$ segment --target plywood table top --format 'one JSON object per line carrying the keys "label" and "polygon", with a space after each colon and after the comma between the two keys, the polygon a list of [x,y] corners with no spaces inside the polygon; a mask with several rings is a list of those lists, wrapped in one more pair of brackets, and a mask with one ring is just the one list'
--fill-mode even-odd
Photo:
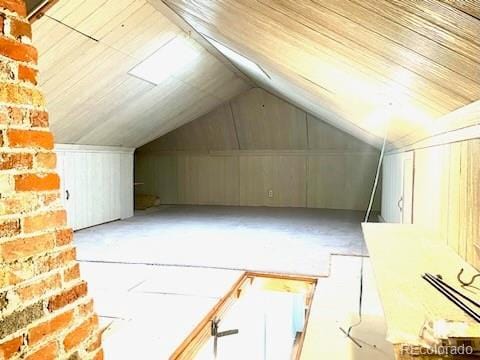
{"label": "plywood table top", "polygon": [[462,288],[455,277],[463,267],[465,279],[470,279],[477,271],[434,235],[414,225],[392,224],[363,224],[363,230],[373,265],[377,286],[383,306],[388,329],[387,339],[396,346],[405,344],[427,346],[436,340],[453,341],[459,338],[464,338],[476,340],[480,338],[480,325],[472,319],[421,278],[423,273],[440,274],[446,282],[476,300],[480,301],[480,290],[473,288]]}

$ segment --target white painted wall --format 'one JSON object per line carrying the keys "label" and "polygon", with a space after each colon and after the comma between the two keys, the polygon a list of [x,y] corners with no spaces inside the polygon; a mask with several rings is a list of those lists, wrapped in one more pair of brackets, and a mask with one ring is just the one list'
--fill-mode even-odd
{"label": "white painted wall", "polygon": [[67,210],[68,222],[71,227],[76,230],[119,219],[127,218],[133,216],[133,149],[129,148],[57,144],[55,148],[57,155],[57,169],[61,179],[61,195],[63,204]]}

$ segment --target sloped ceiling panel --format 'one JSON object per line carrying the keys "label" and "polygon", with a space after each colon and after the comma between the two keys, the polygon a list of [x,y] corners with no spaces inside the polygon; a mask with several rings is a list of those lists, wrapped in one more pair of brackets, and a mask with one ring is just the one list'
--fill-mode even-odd
{"label": "sloped ceiling panel", "polygon": [[198,152],[233,151],[262,151],[266,150],[283,151],[324,151],[378,152],[375,148],[336,128],[322,121],[260,88],[254,88],[238,96],[207,114],[170,132],[155,140],[139,148],[137,152],[150,153],[176,151]]}
{"label": "sloped ceiling panel", "polygon": [[[159,12],[145,0],[111,0],[101,1],[61,0],[33,24],[34,42],[39,51],[40,84],[46,95],[50,113],[52,129],[58,143],[66,143],[138,147],[177,127],[202,115],[251,87],[249,81],[232,66],[225,65]],[[164,80],[157,84],[130,75],[129,71],[164,46],[173,41],[181,42],[195,58],[188,66],[165,76]],[[170,53],[171,57],[177,59],[180,54]]]}
{"label": "sloped ceiling panel", "polygon": [[307,1],[285,0],[161,0],[171,9],[203,35],[214,40],[260,66],[270,77],[263,77],[243,68],[257,83],[328,122],[362,139],[378,145],[388,126],[388,139],[395,142],[413,133],[426,135],[437,119],[480,98],[480,24],[474,2],[465,2],[465,6],[458,6],[458,2],[443,0],[343,0],[317,0]]}

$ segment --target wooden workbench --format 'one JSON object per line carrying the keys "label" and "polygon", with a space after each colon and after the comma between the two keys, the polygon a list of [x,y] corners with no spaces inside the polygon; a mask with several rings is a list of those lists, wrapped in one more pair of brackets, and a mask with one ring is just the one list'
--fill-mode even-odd
{"label": "wooden workbench", "polygon": [[[427,347],[437,342],[445,344],[459,345],[465,340],[473,341],[473,345],[478,349],[480,341],[480,325],[444,297],[420,276],[425,273],[441,274],[446,282],[480,302],[480,289],[461,289],[456,277],[461,268],[465,268],[464,277],[469,280],[477,271],[463,260],[451,249],[432,234],[414,225],[392,224],[363,224],[363,231],[373,266],[377,287],[383,306],[388,329],[387,340],[395,346],[397,359],[445,359],[437,356],[423,357],[414,357],[400,354],[400,348],[408,345]],[[472,357],[456,356],[457,359],[466,359]]]}

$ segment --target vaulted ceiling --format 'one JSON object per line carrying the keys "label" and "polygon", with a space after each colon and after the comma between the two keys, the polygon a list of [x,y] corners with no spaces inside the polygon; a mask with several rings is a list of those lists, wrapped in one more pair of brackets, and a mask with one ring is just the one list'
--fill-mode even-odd
{"label": "vaulted ceiling", "polygon": [[[225,49],[224,54],[260,85],[324,120],[366,141],[378,144],[384,133],[389,118],[388,137],[391,142],[399,142],[413,132],[419,137],[428,135],[429,130],[439,118],[480,99],[480,2],[476,0],[458,1],[446,0],[216,0],[150,0],[158,9],[166,5],[207,39],[213,39]],[[241,62],[236,55],[240,55],[259,66],[268,77]]]}
{"label": "vaulted ceiling", "polygon": [[[34,42],[39,51],[40,84],[46,95],[51,121],[51,126],[57,142],[98,145],[114,145],[138,147],[183,124],[195,119],[242,92],[251,87],[248,80],[225,60],[221,61],[202,47],[184,31],[174,24],[145,0],[60,0],[33,24]],[[132,69],[164,46],[174,42],[187,50],[184,55],[194,58],[186,67],[164,77],[158,85],[129,74]],[[165,54],[173,57],[173,62],[186,60],[174,58],[179,54]],[[168,69],[157,69],[160,74]]]}
{"label": "vaulted ceiling", "polygon": [[[363,141],[379,146],[388,126],[388,138],[393,144],[425,137],[442,118],[442,130],[452,111],[480,103],[480,10],[479,0],[123,0],[60,0],[34,23],[34,41],[40,52],[40,83],[45,91],[51,115],[51,123],[58,142],[84,144],[140,146],[207,113],[241,93],[257,85]],[[187,67],[167,75],[158,83],[128,73],[172,42],[180,42],[196,55]],[[167,57],[182,59],[172,51]]]}

